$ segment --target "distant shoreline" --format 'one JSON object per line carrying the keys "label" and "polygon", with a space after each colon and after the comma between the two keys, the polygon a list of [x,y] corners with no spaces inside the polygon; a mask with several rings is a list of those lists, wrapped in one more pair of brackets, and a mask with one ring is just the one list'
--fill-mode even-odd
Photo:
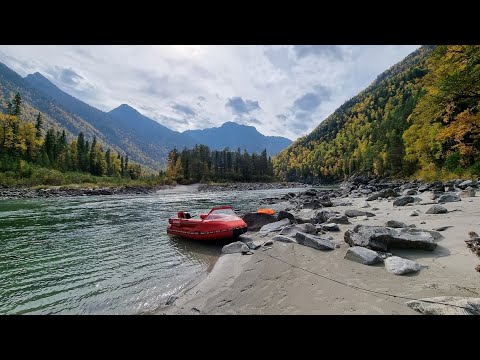
{"label": "distant shoreline", "polygon": [[300,183],[286,182],[274,182],[272,183],[238,183],[216,184],[203,184],[179,185],[126,186],[117,186],[105,187],[91,186],[81,187],[81,184],[75,184],[62,186],[28,187],[12,187],[0,186],[0,199],[39,198],[85,196],[116,195],[140,195],[151,194],[161,190],[174,190],[185,191],[185,188],[195,188],[197,191],[210,192],[236,190],[244,191],[249,190],[259,190],[285,188],[289,188],[308,187],[309,185]]}

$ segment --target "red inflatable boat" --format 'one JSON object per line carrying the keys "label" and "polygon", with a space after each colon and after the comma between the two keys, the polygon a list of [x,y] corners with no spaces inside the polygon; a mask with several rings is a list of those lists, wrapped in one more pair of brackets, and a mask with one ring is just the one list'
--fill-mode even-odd
{"label": "red inflatable boat", "polygon": [[192,219],[189,214],[182,211],[178,212],[177,218],[170,218],[166,233],[196,240],[215,240],[233,238],[239,236],[247,231],[247,224],[241,218],[236,215],[231,206],[213,207],[209,213],[200,215],[200,219]]}

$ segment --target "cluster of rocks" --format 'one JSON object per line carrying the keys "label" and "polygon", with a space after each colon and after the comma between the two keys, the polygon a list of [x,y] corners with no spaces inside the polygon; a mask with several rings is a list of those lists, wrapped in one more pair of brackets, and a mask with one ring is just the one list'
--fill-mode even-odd
{"label": "cluster of rocks", "polygon": [[281,189],[286,188],[301,188],[309,186],[303,183],[293,182],[274,182],[270,183],[242,183],[220,184],[200,184],[197,191],[206,191],[210,192],[225,191],[231,191],[238,190],[236,191],[253,190]]}
{"label": "cluster of rocks", "polygon": [[0,188],[0,198],[6,199],[15,198],[36,198],[40,197],[45,198],[53,197],[76,196],[86,196],[109,195],[143,194],[153,193],[161,189],[167,188],[167,186],[156,186],[152,187],[138,186],[130,186],[128,187],[94,188],[84,188],[80,189],[70,188],[47,188],[43,189],[27,188],[14,188],[4,187]]}

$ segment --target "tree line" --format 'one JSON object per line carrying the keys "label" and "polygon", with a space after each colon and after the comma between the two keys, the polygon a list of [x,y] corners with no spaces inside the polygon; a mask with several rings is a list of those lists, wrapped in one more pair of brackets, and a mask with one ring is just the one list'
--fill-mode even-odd
{"label": "tree line", "polygon": [[205,145],[197,145],[192,149],[185,149],[181,152],[174,148],[168,155],[168,163],[166,173],[167,178],[173,179],[179,182],[188,183],[204,181],[240,181],[244,182],[257,181],[274,181],[272,158],[267,155],[266,148],[259,154],[254,153],[250,154],[246,151],[241,152],[240,147],[235,151],[231,151],[227,148],[221,151],[211,150]]}
{"label": "tree line", "polygon": [[0,171],[17,171],[26,164],[36,165],[41,167],[54,169],[64,172],[81,172],[99,176],[123,177],[133,179],[138,179],[142,173],[141,165],[129,163],[128,155],[124,156],[117,152],[113,151],[109,148],[105,151],[95,136],[91,142],[85,139],[84,135],[81,131],[77,138],[69,142],[65,132],[56,131],[52,128],[48,129],[44,134],[42,117],[39,112],[34,123],[26,121],[21,118],[22,112],[22,101],[21,96],[18,92],[12,100],[7,103],[6,113],[0,113]]}

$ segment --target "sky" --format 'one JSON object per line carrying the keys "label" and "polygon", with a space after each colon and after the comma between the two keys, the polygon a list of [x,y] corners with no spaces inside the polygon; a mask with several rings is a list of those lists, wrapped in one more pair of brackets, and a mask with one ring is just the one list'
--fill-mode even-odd
{"label": "sky", "polygon": [[22,76],[38,71],[64,91],[81,100],[104,111],[109,111],[123,104],[129,104],[145,115],[174,130],[181,131],[219,126],[228,120],[254,126],[265,135],[284,136],[293,140],[308,133],[346,101],[366,87],[381,73],[419,47],[419,45],[283,45],[268,46],[260,45],[154,45],[150,46],[130,45],[58,45],[52,46],[0,45],[0,60]]}

